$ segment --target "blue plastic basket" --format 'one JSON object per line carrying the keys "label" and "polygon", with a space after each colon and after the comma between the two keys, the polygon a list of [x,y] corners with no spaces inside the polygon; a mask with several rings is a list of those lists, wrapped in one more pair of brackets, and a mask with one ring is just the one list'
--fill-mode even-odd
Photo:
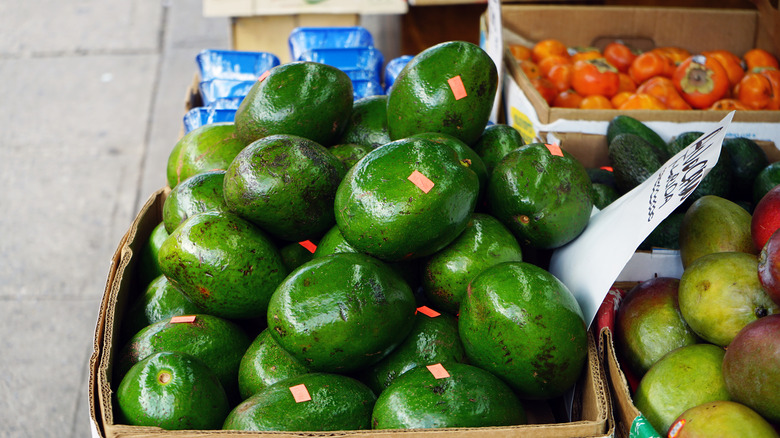
{"label": "blue plastic basket", "polygon": [[223,50],[207,49],[201,51],[196,57],[196,61],[199,67],[201,80],[220,79],[247,80],[255,80],[266,71],[276,66],[280,65],[280,61],[276,55],[266,52],[258,52]]}
{"label": "blue plastic basket", "polygon": [[404,55],[397,58],[390,60],[387,64],[385,68],[385,91],[388,92],[398,75],[402,70],[414,57],[410,55]]}
{"label": "blue plastic basket", "polygon": [[305,52],[311,49],[320,48],[343,48],[374,47],[372,34],[365,28],[358,26],[346,26],[344,27],[299,27],[292,30],[288,38],[288,43],[290,51],[291,59],[296,60]]}
{"label": "blue plastic basket", "polygon": [[185,133],[187,133],[198,127],[213,123],[228,122],[234,122],[236,110],[234,109],[220,109],[204,107],[197,107],[188,111],[183,117],[183,121]]}
{"label": "blue plastic basket", "polygon": [[299,60],[316,62],[326,64],[340,69],[344,71],[351,70],[364,70],[373,72],[374,78],[381,83],[382,70],[384,63],[384,58],[381,52],[377,49],[373,47],[361,47],[359,48],[330,48],[312,49],[305,52],[300,55]]}
{"label": "blue plastic basket", "polygon": [[211,106],[217,99],[224,98],[242,97],[246,96],[250,89],[258,80],[247,80],[215,79],[204,81],[200,81],[199,88],[204,106]]}
{"label": "blue plastic basket", "polygon": [[377,95],[384,95],[385,93],[383,88],[380,82],[376,80],[371,79],[367,80],[359,80],[352,80],[354,96],[354,100],[357,100],[366,97]]}
{"label": "blue plastic basket", "polygon": [[239,107],[245,96],[238,97],[228,97],[215,99],[213,103],[209,105],[210,108],[221,109],[231,109],[235,110]]}

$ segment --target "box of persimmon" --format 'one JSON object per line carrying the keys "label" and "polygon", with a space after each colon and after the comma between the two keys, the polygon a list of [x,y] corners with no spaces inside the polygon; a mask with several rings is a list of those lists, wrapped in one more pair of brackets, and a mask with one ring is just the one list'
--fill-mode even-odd
{"label": "box of persimmon", "polygon": [[[776,68],[780,51],[780,35],[771,30],[779,28],[778,11],[766,0],[756,0],[756,9],[730,9],[597,6],[505,5],[501,8],[502,24],[491,29],[502,32],[505,68],[503,106],[507,123],[518,129],[528,142],[542,132],[604,133],[607,122],[619,114],[629,114],[647,124],[667,140],[685,131],[706,131],[733,109],[737,109],[731,128],[732,135],[780,143],[780,70]],[[485,22],[482,30],[489,35],[492,24]],[[756,96],[769,93],[775,100]],[[621,51],[613,52],[619,42]]]}

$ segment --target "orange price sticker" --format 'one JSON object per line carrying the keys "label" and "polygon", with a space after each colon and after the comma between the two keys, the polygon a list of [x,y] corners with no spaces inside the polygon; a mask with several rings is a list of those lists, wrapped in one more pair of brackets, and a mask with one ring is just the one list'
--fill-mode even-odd
{"label": "orange price sticker", "polygon": [[195,322],[196,318],[196,315],[185,315],[181,316],[175,316],[171,318],[170,322],[171,324],[180,323],[191,323]]}
{"label": "orange price sticker", "polygon": [[315,244],[308,240],[304,241],[298,243],[310,252],[310,253],[314,253],[316,251],[317,247]]}
{"label": "orange price sticker", "polygon": [[431,365],[427,365],[427,368],[436,379],[440,379],[450,377],[450,375],[447,371],[442,365],[441,363]]}
{"label": "orange price sticker", "polygon": [[423,174],[416,170],[414,170],[407,179],[413,183],[425,193],[427,193],[433,188],[435,184]]}
{"label": "orange price sticker", "polygon": [[613,168],[609,166],[604,166],[600,167],[600,169],[605,170],[611,172],[613,172]]}
{"label": "orange price sticker", "polygon": [[552,155],[557,156],[563,157],[564,156],[562,151],[559,145],[555,144],[545,144],[545,145]]}
{"label": "orange price sticker", "polygon": [[303,384],[293,386],[289,388],[293,396],[296,403],[299,403],[311,400],[311,397],[305,385]]}
{"label": "orange price sticker", "polygon": [[468,96],[464,85],[460,76],[458,75],[449,79],[448,78],[448,83],[454,96],[455,100],[459,100]]}
{"label": "orange price sticker", "polygon": [[260,77],[259,76],[258,81],[262,81],[270,74],[270,70],[266,70],[266,71],[262,73]]}
{"label": "orange price sticker", "polygon": [[436,317],[440,315],[440,313],[426,306],[422,306],[417,308],[417,311],[423,314],[432,318]]}
{"label": "orange price sticker", "polygon": [[671,438],[676,438],[685,424],[685,419],[681,419],[677,421],[670,427],[670,428],[668,432],[668,437]]}

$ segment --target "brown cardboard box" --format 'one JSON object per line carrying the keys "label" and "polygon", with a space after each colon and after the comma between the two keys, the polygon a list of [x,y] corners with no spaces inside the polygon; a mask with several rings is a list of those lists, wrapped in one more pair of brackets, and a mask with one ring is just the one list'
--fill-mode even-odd
{"label": "brown cardboard box", "polygon": [[112,367],[114,358],[119,348],[121,323],[124,309],[139,292],[139,285],[134,284],[134,272],[140,250],[154,228],[162,219],[162,207],[170,189],[164,188],[152,194],[135,219],[119,245],[112,261],[100,310],[95,336],[94,352],[90,362],[90,411],[97,435],[103,437],[228,437],[251,436],[270,438],[332,436],[403,438],[476,438],[489,434],[496,437],[515,438],[533,437],[538,438],[613,437],[612,414],[604,370],[598,357],[595,336],[589,332],[588,362],[583,375],[578,383],[573,412],[574,421],[563,423],[550,423],[552,408],[543,403],[530,403],[528,409],[529,425],[507,427],[385,431],[294,432],[254,433],[227,431],[164,431],[157,428],[130,426],[115,424],[112,402],[113,390],[116,385],[112,378]]}
{"label": "brown cardboard box", "polygon": [[[508,5],[502,6],[502,22],[505,47],[511,43],[532,43],[545,38],[557,38],[568,46],[594,46],[603,48],[610,40],[621,39],[645,49],[664,46],[680,46],[694,53],[706,50],[725,49],[739,55],[754,47],[760,47],[780,56],[780,13],[770,5],[768,0],[755,0],[758,9],[728,9],[592,6]],[[508,50],[504,62],[508,73],[504,91],[507,122],[520,130],[526,139],[533,138],[541,131],[593,133],[604,133],[607,122],[624,111],[612,110],[585,110],[550,107],[535,90]],[[666,139],[685,131],[705,130],[695,123],[716,123],[726,115],[727,111],[677,110],[633,110],[627,113],[647,123]],[[731,126],[736,134],[759,140],[770,140],[780,145],[780,111],[737,111]]]}

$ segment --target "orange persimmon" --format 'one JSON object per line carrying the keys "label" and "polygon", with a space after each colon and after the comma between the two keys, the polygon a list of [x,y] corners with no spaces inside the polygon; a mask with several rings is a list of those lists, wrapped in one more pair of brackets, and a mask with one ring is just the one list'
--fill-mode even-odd
{"label": "orange persimmon", "polygon": [[637,109],[643,109],[660,110],[667,109],[667,107],[663,102],[653,95],[642,93],[634,93],[617,108],[622,110]]}
{"label": "orange persimmon", "polygon": [[603,53],[604,58],[611,64],[617,68],[621,73],[627,73],[630,66],[633,61],[638,55],[629,47],[620,41],[613,41],[605,46]]}
{"label": "orange persimmon", "polygon": [[651,51],[640,54],[636,57],[628,69],[628,73],[632,80],[638,85],[650,78],[656,76],[663,76],[668,74],[668,68],[670,64],[670,59],[657,52]]}
{"label": "orange persimmon", "polygon": [[540,68],[537,64],[529,59],[519,60],[519,65],[522,70],[525,74],[528,79],[534,79],[542,76]]}
{"label": "orange persimmon", "polygon": [[571,64],[570,58],[558,55],[550,55],[540,60],[538,63],[541,75],[544,77],[548,77],[549,73],[553,66],[567,64]]}
{"label": "orange persimmon", "polygon": [[780,66],[777,59],[769,52],[763,49],[755,48],[745,52],[742,58],[745,63],[745,68],[746,72],[749,72],[756,68],[765,67],[772,67],[776,69],[780,69]]}
{"label": "orange persimmon", "polygon": [[767,77],[757,72],[747,72],[735,88],[735,98],[752,109],[764,109],[772,100],[772,85]]}
{"label": "orange persimmon", "polygon": [[542,77],[531,79],[531,83],[534,87],[548,104],[549,105],[553,105],[554,100],[558,93],[558,91],[553,83],[547,79]]}
{"label": "orange persimmon", "polygon": [[524,45],[518,44],[510,44],[509,49],[514,58],[518,60],[531,60],[531,48]]}
{"label": "orange persimmon", "polygon": [[693,108],[685,101],[677,90],[672,80],[664,76],[657,76],[647,80],[637,87],[637,93],[643,93],[655,96],[665,104],[669,109],[682,110],[689,110]]}
{"label": "orange persimmon", "polygon": [[569,54],[567,46],[557,39],[552,38],[538,41],[532,48],[531,57],[537,63],[542,59],[552,55],[563,56],[568,58]]}
{"label": "orange persimmon", "polygon": [[580,104],[584,98],[575,91],[570,89],[561,92],[557,95],[553,102],[553,106],[557,107],[570,108],[579,108]]}
{"label": "orange persimmon", "polygon": [[546,78],[554,84],[559,93],[571,88],[571,82],[573,71],[573,65],[569,63],[559,64],[553,65],[547,73]]}
{"label": "orange persimmon", "polygon": [[619,80],[618,93],[625,91],[635,92],[637,88],[637,84],[631,78],[627,73],[619,72],[618,74]]}
{"label": "orange persimmon", "polygon": [[716,101],[724,97],[729,90],[729,79],[726,71],[720,63],[714,58],[699,54],[689,57],[677,66],[672,79],[677,90],[687,103],[697,110],[709,107]]}
{"label": "orange persimmon", "polygon": [[750,110],[753,109],[738,100],[733,98],[725,98],[717,101],[707,109],[710,110],[727,110],[729,111],[734,110]]}
{"label": "orange persimmon", "polygon": [[619,108],[621,104],[630,98],[635,93],[632,91],[620,91],[610,99],[611,104],[616,108]]}
{"label": "orange persimmon", "polygon": [[592,60],[577,61],[573,66],[571,85],[573,89],[583,96],[598,95],[606,96],[607,100],[618,92],[619,84],[619,76],[616,68],[610,64],[603,58],[590,59]]}
{"label": "orange persimmon", "polygon": [[727,50],[713,50],[711,51],[705,51],[701,53],[706,56],[712,57],[719,61],[726,71],[728,76],[731,87],[734,87],[741,79],[745,72],[744,63],[738,56]]}
{"label": "orange persimmon", "polygon": [[780,109],[780,69],[770,68],[760,68],[755,70],[767,78],[772,86],[772,97],[769,104],[764,108],[770,110],[776,110]]}
{"label": "orange persimmon", "polygon": [[579,107],[581,109],[614,109],[609,99],[602,95],[596,94],[583,97]]}
{"label": "orange persimmon", "polygon": [[593,47],[582,47],[580,48],[576,48],[573,54],[571,54],[571,62],[573,63],[579,60],[585,60],[598,58],[603,56],[597,48]]}

